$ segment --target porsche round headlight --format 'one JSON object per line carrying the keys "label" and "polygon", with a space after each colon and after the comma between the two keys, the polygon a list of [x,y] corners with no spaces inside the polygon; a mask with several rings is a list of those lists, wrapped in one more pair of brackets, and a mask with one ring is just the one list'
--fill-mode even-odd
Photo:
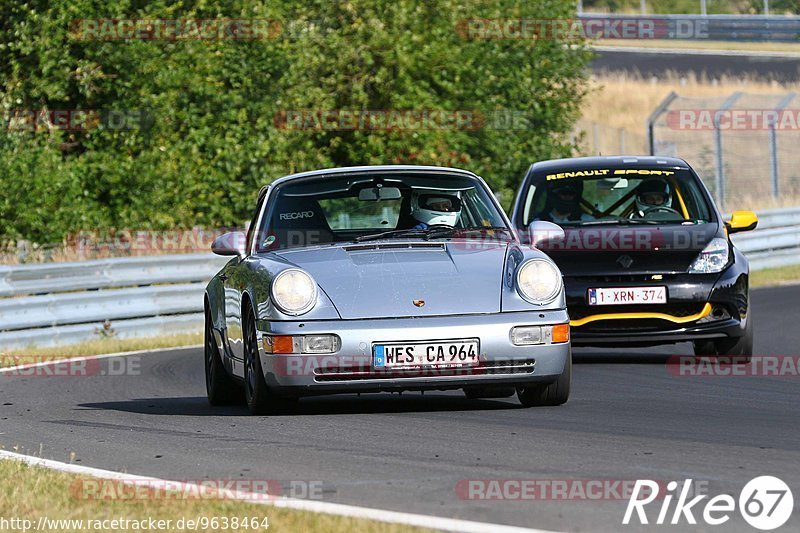
{"label": "porsche round headlight", "polygon": [[562,284],[561,272],[550,262],[542,259],[533,259],[524,263],[518,268],[516,278],[518,291],[523,298],[531,303],[542,304],[552,301],[559,294]]}
{"label": "porsche round headlight", "polygon": [[288,269],[279,273],[272,282],[271,291],[273,303],[283,312],[290,315],[299,315],[308,312],[315,305],[317,298],[317,285],[310,275],[299,269]]}

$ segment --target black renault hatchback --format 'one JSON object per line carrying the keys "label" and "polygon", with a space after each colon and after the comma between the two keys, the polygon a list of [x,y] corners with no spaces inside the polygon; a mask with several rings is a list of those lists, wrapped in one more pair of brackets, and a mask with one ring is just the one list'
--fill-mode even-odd
{"label": "black renault hatchback", "polygon": [[[512,216],[523,242],[534,243],[553,258],[563,273],[574,345],[641,346],[692,341],[696,355],[732,355],[750,357],[753,349],[753,321],[749,309],[749,263],[728,237],[733,233],[755,229],[758,217],[750,211],[734,211],[732,219],[726,222],[696,172],[682,159],[657,157],[590,157],[546,161],[533,164],[524,178]],[[545,222],[557,224],[563,231]]]}

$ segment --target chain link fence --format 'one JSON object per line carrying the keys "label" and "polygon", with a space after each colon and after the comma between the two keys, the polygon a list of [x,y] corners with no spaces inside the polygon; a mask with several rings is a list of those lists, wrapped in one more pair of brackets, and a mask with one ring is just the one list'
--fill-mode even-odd
{"label": "chain link fence", "polygon": [[800,94],[762,95],[737,92],[732,94],[709,97],[683,97],[675,93],[670,94],[653,113],[647,122],[649,148],[650,154],[684,158],[693,166],[705,183],[722,209],[746,208],[749,203],[756,202],[762,207],[766,205],[783,206],[800,205]]}
{"label": "chain link fence", "polygon": [[577,146],[576,155],[625,155],[632,154],[636,155],[646,153],[648,145],[647,137],[639,131],[632,131],[626,128],[616,127],[594,121],[579,119],[573,131],[571,141]]}

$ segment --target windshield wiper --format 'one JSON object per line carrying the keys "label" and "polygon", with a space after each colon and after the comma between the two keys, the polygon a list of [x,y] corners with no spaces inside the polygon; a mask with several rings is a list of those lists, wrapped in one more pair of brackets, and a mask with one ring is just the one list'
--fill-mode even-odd
{"label": "windshield wiper", "polygon": [[508,228],[503,226],[475,226],[462,228],[446,226],[441,226],[428,228],[428,232],[425,238],[427,239],[447,237],[455,233],[466,233],[470,232],[483,231],[487,232],[492,231],[503,231],[509,233],[512,231]]}
{"label": "windshield wiper", "polygon": [[624,224],[640,224],[659,225],[663,224],[669,221],[663,221],[644,219],[628,219]]}
{"label": "windshield wiper", "polygon": [[573,224],[563,223],[562,226],[573,227],[579,227],[601,225],[632,225],[639,224],[656,225],[663,224],[663,221],[659,221],[643,219],[600,219],[602,220],[586,221]]}
{"label": "windshield wiper", "polygon": [[447,237],[458,232],[481,231],[501,231],[510,232],[509,228],[502,226],[479,226],[463,228],[454,227],[443,224],[437,224],[424,229],[420,228],[402,229],[391,230],[379,233],[363,235],[359,236],[354,239],[355,243],[392,237],[403,237],[407,236],[414,237],[421,237],[426,240]]}
{"label": "windshield wiper", "polygon": [[424,237],[428,230],[424,229],[415,229],[412,228],[408,229],[400,229],[390,230],[374,234],[366,234],[353,238],[354,242],[361,242],[397,236],[417,236]]}

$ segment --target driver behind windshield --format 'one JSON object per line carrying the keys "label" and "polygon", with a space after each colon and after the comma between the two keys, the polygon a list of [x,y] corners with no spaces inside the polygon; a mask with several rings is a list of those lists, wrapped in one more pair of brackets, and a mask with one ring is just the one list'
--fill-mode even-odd
{"label": "driver behind windshield", "polygon": [[581,181],[576,182],[560,183],[556,183],[549,188],[547,199],[547,203],[549,210],[546,208],[544,213],[538,219],[558,224],[573,221],[590,221],[595,219],[582,210],[580,204],[582,193],[583,185]]}
{"label": "driver behind windshield", "polygon": [[426,229],[434,225],[446,225],[454,228],[459,219],[461,211],[461,200],[456,196],[451,194],[435,193],[421,193],[416,191],[412,193],[411,206],[411,215],[417,223],[412,229]]}
{"label": "driver behind windshield", "polygon": [[649,213],[660,209],[672,211],[672,199],[669,185],[665,180],[654,178],[643,181],[638,187],[635,202],[635,208],[630,218],[645,218]]}

